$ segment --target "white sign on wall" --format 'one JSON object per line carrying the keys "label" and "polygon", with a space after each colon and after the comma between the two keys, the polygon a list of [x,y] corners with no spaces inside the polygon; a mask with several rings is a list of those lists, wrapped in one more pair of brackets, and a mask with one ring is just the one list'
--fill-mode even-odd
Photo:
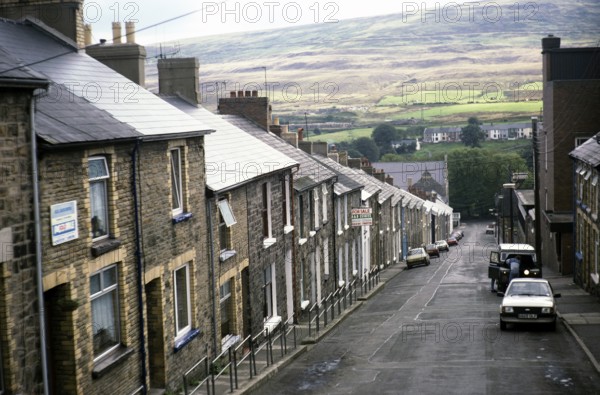
{"label": "white sign on wall", "polygon": [[51,223],[52,245],[55,246],[78,238],[77,207],[77,201],[71,201],[52,205],[50,206],[51,216]]}

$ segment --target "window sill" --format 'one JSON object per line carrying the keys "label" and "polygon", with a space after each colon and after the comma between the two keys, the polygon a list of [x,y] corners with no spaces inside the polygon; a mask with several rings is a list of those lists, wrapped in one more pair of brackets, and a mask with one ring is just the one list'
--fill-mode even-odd
{"label": "window sill", "polygon": [[106,253],[114,250],[120,247],[121,243],[120,239],[112,238],[108,238],[97,241],[92,243],[91,252],[93,257],[98,257]]}
{"label": "window sill", "polygon": [[339,236],[343,235],[344,232],[342,230],[338,230],[340,231],[337,231],[337,235]]}
{"label": "window sill", "polygon": [[264,324],[264,330],[268,330],[269,335],[271,333],[278,327],[282,320],[281,316],[272,316],[267,319]]}
{"label": "window sill", "polygon": [[270,247],[271,246],[277,242],[276,238],[267,238],[263,240],[263,246],[265,249]]}
{"label": "window sill", "polygon": [[301,302],[300,306],[302,310],[307,310],[305,309],[309,306],[310,302],[309,300],[305,300],[301,301]]}
{"label": "window sill", "polygon": [[286,225],[288,226],[284,226],[284,234],[287,234],[294,230],[294,226],[290,225]]}
{"label": "window sill", "polygon": [[109,371],[118,366],[123,362],[134,352],[133,348],[129,348],[121,345],[113,351],[104,357],[95,362],[92,372],[92,378],[96,379],[102,377],[108,373]]}
{"label": "window sill", "polygon": [[315,236],[317,232],[315,231],[309,231],[309,237],[313,237]]}
{"label": "window sill", "polygon": [[300,238],[299,241],[299,245],[302,245],[306,243],[308,239],[306,238]]}
{"label": "window sill", "polygon": [[350,227],[350,226],[346,224],[345,226],[344,224],[344,230],[348,230]]}
{"label": "window sill", "polygon": [[200,330],[198,329],[192,329],[189,331],[184,335],[178,339],[175,340],[175,343],[173,347],[173,350],[175,353],[179,351],[189,343],[200,334]]}
{"label": "window sill", "polygon": [[186,221],[192,218],[193,216],[193,214],[191,213],[186,212],[173,216],[172,221],[173,224],[175,224]]}
{"label": "window sill", "polygon": [[591,276],[592,279],[595,284],[599,284],[600,280],[600,275],[597,273],[592,273]]}
{"label": "window sill", "polygon": [[237,253],[235,250],[226,250],[222,252],[221,252],[219,256],[220,263],[221,262],[223,262],[230,258],[234,257]]}

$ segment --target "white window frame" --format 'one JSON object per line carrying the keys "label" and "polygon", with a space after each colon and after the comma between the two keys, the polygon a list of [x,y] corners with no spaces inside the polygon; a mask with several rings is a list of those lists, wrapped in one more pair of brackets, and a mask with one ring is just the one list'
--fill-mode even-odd
{"label": "white window frame", "polygon": [[314,205],[314,230],[318,230],[320,227],[320,220],[319,213],[320,209],[319,208],[320,200],[319,196],[320,194],[316,187],[313,191]]}
{"label": "white window frame", "polygon": [[287,234],[293,229],[291,215],[291,201],[290,180],[290,176],[286,175],[284,179],[284,193],[285,215],[285,220],[284,230]]}
{"label": "white window frame", "polygon": [[183,194],[182,171],[181,148],[174,148],[169,150],[170,156],[170,166],[171,188],[172,210],[172,216],[176,216],[183,213]]}
{"label": "white window frame", "polygon": [[344,195],[344,228],[345,230],[349,229],[348,218],[348,195]]}
{"label": "white window frame", "polygon": [[275,269],[275,264],[271,264],[263,270],[263,282],[266,312],[264,310],[263,313],[265,314],[264,319],[266,321],[277,314],[276,297]]}
{"label": "white window frame", "polygon": [[[228,279],[219,287],[220,305],[220,312],[221,314],[219,327],[222,327],[223,321],[223,311],[224,307],[227,308],[227,306],[223,306],[224,303],[231,303],[231,288],[232,280]],[[227,317],[227,321],[231,329],[230,317],[229,316],[229,311],[226,312]],[[221,333],[221,338],[225,337],[232,333]]]}
{"label": "white window frame", "polygon": [[[189,264],[184,264],[173,271],[173,284],[174,300],[173,304],[174,308],[176,339],[181,337],[190,331],[192,327],[191,302],[190,281],[189,268]],[[186,310],[184,313],[187,317],[187,325],[180,326],[180,318],[181,320],[179,309],[180,302],[178,296],[178,285],[177,273],[183,269],[185,273],[185,296]]]}
{"label": "white window frame", "polygon": [[[101,161],[105,174],[94,177],[89,174],[90,201],[91,229],[92,241],[97,241],[108,238],[110,234],[110,214],[109,209],[110,207],[108,199],[108,181],[110,178],[110,173],[108,167],[107,158],[102,156],[93,156],[88,159],[88,170],[91,163]],[[96,205],[93,190],[95,185],[99,185],[103,185],[104,190],[101,194],[104,196],[97,196],[97,198],[103,199],[104,213],[105,218],[100,220],[105,222],[105,234],[95,237],[94,236],[94,231],[93,218],[96,217],[92,211]]]}
{"label": "white window frame", "polygon": [[336,205],[337,219],[336,223],[338,235],[342,235],[342,218],[341,213],[342,197],[338,196],[336,200]]}
{"label": "white window frame", "polygon": [[[94,332],[95,327],[94,312],[94,302],[101,298],[112,294],[112,304],[114,316],[113,318],[114,328],[115,344],[104,350],[100,351],[98,355],[94,355],[94,360],[98,360],[120,346],[121,340],[120,306],[119,299],[119,274],[117,264],[106,267],[94,273],[90,277],[90,299],[91,309],[92,331],[92,336],[96,335]],[[114,275],[115,279],[114,284],[106,285],[104,273],[114,270]],[[99,290],[93,294],[92,285],[92,279],[96,276],[98,276],[99,282]],[[96,350],[93,351],[95,354]]]}
{"label": "white window frame", "polygon": [[[265,203],[262,199],[266,198],[266,207],[262,207],[262,209],[266,209],[267,233],[266,235],[263,234],[264,239],[263,242],[263,246],[266,248],[270,246],[276,242],[276,240],[273,236],[272,217],[272,189],[271,182],[266,182],[261,185],[261,205]],[[263,222],[266,218],[262,218]],[[266,197],[264,195],[266,191]]]}
{"label": "white window frame", "polygon": [[328,193],[327,186],[326,184],[322,184],[322,201],[323,199],[322,207],[322,211],[323,223],[326,223],[328,220],[328,212],[327,197]]}

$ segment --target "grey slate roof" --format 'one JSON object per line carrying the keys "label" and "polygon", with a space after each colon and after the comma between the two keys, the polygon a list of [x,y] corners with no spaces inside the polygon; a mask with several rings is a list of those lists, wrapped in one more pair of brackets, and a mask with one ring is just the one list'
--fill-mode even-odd
{"label": "grey slate roof", "polygon": [[293,146],[272,133],[268,132],[242,116],[228,115],[221,115],[223,119],[235,125],[259,140],[282,153],[291,158],[300,164],[299,170],[294,174],[294,188],[299,191],[314,187],[316,185],[336,177],[336,173],[318,161],[312,156],[305,152]]}
{"label": "grey slate roof", "polygon": [[22,62],[12,56],[6,51],[0,47],[0,80],[18,82],[28,80],[34,80],[45,81],[46,79],[43,75],[23,66]]}
{"label": "grey slate roof", "polygon": [[[444,170],[445,168],[445,161],[430,161],[428,162],[376,162],[371,164],[374,168],[383,170],[384,172],[393,177],[394,185],[402,189],[408,190],[409,184],[409,178],[414,185],[421,179],[422,173],[426,170],[431,174],[432,178],[442,186],[446,185]],[[441,193],[444,197],[447,197],[447,192]]]}
{"label": "grey slate roof", "polygon": [[212,113],[202,107],[193,105],[179,97],[162,97],[168,102],[183,111],[190,116],[217,131],[205,137],[206,186],[213,191],[223,191],[273,172],[292,167],[297,165],[297,161],[265,143],[218,115]]}
{"label": "grey slate roof", "polygon": [[56,95],[66,88],[52,84],[49,89],[48,94],[40,99],[37,104],[36,125],[36,134],[47,143],[51,145],[126,139],[132,139],[144,136],[133,127],[114,118],[107,112],[99,109],[87,101],[77,96]]}
{"label": "grey slate roof", "polygon": [[593,167],[598,168],[600,165],[600,144],[596,142],[595,138],[593,137],[585,142],[574,149],[569,155],[574,158],[588,164]]}
{"label": "grey slate roof", "polygon": [[314,158],[333,171],[334,171],[338,178],[338,181],[334,185],[334,193],[339,196],[354,191],[362,189],[364,186],[364,184],[359,182],[345,172],[346,167],[331,159],[323,156],[317,155],[313,155]]}
{"label": "grey slate roof", "polygon": [[67,90],[59,92],[70,97],[74,95],[88,101],[96,108],[107,112],[116,119],[130,125],[143,135],[155,138],[167,137],[174,134],[189,133],[196,135],[209,133],[210,129],[205,125],[190,117],[143,88],[94,59],[46,31],[35,21],[15,22],[0,18],[0,48],[21,63]]}

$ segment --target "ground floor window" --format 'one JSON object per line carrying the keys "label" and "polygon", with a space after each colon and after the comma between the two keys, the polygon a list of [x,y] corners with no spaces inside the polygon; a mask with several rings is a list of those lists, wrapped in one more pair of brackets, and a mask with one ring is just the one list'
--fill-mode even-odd
{"label": "ground floor window", "polygon": [[263,273],[264,277],[264,284],[263,286],[264,298],[263,315],[265,319],[267,319],[273,316],[273,291],[272,274],[272,270],[271,266],[267,266],[269,267],[265,268]]}
{"label": "ground floor window", "polygon": [[184,334],[191,329],[191,314],[189,270],[189,265],[186,264],[174,271],[174,298],[175,312],[176,338]]}
{"label": "ground floor window", "polygon": [[221,333],[221,337],[225,337],[229,334],[233,334],[232,322],[233,312],[233,307],[231,293],[231,280],[227,280],[224,284],[220,286],[220,295]]}
{"label": "ground floor window", "polygon": [[113,265],[93,274],[90,278],[90,292],[92,312],[93,343],[94,357],[99,357],[117,346],[120,342],[119,304],[118,301],[118,278],[117,265]]}

